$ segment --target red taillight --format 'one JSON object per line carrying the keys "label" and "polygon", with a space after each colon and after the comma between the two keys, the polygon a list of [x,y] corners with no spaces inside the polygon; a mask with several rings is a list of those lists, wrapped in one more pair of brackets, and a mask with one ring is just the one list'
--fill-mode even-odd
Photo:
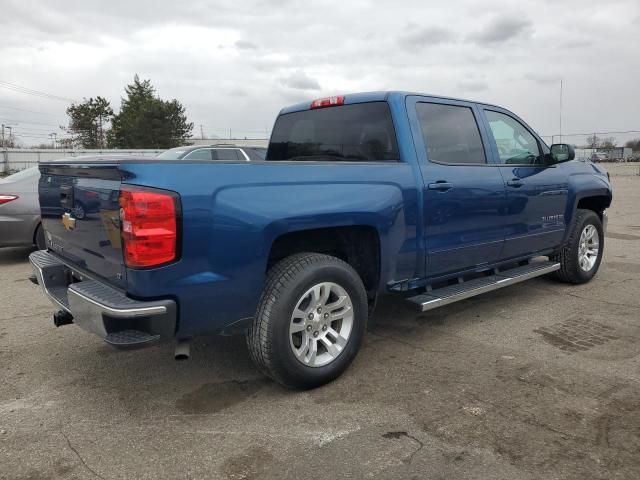
{"label": "red taillight", "polygon": [[339,106],[344,104],[344,96],[335,96],[333,97],[328,97],[315,100],[311,102],[310,108],[313,109],[329,107],[334,106]]}
{"label": "red taillight", "polygon": [[178,224],[178,196],[173,193],[136,187],[122,186],[119,199],[120,207],[121,230],[125,263],[129,267],[137,268],[155,266],[169,262],[177,258]]}
{"label": "red taillight", "polygon": [[10,195],[0,194],[0,205],[10,202],[19,198],[17,195]]}

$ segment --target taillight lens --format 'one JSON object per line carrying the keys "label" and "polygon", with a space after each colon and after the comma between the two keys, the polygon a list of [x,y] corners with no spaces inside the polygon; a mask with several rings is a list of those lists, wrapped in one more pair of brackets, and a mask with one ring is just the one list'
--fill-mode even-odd
{"label": "taillight lens", "polygon": [[123,185],[120,192],[120,215],[124,257],[126,266],[136,268],[157,266],[177,259],[179,198],[176,193],[139,187],[132,187]]}
{"label": "taillight lens", "polygon": [[336,96],[332,97],[329,97],[317,99],[311,102],[310,109],[314,109],[335,106],[340,106],[344,104],[344,96]]}
{"label": "taillight lens", "polygon": [[0,194],[0,205],[10,202],[19,198],[17,195],[10,195]]}

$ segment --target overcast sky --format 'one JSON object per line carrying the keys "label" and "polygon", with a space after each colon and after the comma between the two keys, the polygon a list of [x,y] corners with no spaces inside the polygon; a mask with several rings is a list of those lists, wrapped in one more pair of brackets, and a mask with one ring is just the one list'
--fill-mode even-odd
{"label": "overcast sky", "polygon": [[[281,107],[303,100],[343,93],[378,90],[407,90],[481,100],[505,106],[520,115],[543,136],[559,133],[559,82],[564,79],[563,132],[640,130],[640,4],[639,0],[599,1],[582,0],[482,1],[449,0],[445,2],[407,1],[258,1],[177,2],[173,0],[76,0],[57,1],[3,0],[0,15],[0,81],[73,99],[102,95],[118,110],[124,86],[136,73],[151,80],[162,99],[177,98],[185,105],[189,119],[195,123],[194,134],[208,134],[263,137]],[[41,142],[39,136],[55,130],[55,125],[66,124],[65,102],[28,95],[0,86],[0,121],[11,124],[26,144]]]}

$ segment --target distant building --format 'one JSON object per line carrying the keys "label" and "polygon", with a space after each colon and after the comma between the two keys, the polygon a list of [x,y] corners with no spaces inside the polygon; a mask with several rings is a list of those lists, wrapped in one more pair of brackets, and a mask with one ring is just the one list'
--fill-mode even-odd
{"label": "distant building", "polygon": [[609,160],[626,160],[632,157],[633,155],[632,149],[628,147],[615,147],[611,148],[597,148],[597,152],[606,154]]}

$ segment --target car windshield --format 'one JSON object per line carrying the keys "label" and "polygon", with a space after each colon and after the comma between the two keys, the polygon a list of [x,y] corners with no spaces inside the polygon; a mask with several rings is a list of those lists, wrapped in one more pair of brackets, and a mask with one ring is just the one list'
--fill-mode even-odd
{"label": "car windshield", "polygon": [[178,160],[183,158],[188,152],[188,147],[178,147],[176,148],[170,149],[156,156],[157,159],[174,160]]}
{"label": "car windshield", "polygon": [[27,169],[26,169],[13,174],[4,178],[5,179],[0,179],[0,182],[14,182],[18,181],[32,177],[37,176],[39,173],[38,167],[32,167]]}

